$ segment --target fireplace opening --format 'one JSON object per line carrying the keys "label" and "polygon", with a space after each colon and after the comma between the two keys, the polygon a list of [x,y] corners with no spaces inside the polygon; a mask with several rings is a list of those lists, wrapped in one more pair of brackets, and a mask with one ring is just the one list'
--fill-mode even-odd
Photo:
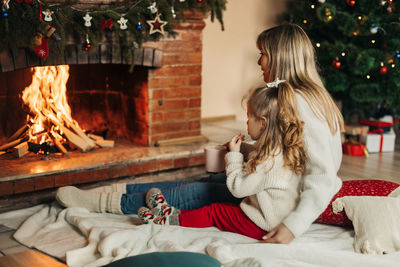
{"label": "fireplace opening", "polygon": [[[123,139],[139,145],[147,145],[148,127],[148,89],[147,84],[148,68],[141,66],[136,66],[133,73],[129,71],[129,65],[103,64],[69,65],[69,78],[66,84],[67,101],[71,109],[72,117],[86,133],[91,133],[109,139]],[[24,89],[32,83],[33,68],[0,73],[0,145],[7,142],[8,138],[27,123],[27,115],[32,113],[29,109],[29,99],[23,102],[22,95]]]}

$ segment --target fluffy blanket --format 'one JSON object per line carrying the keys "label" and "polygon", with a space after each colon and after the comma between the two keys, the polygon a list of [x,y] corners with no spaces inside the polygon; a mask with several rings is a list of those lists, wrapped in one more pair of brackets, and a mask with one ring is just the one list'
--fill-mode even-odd
{"label": "fluffy blanket", "polygon": [[221,231],[215,228],[194,229],[176,226],[138,225],[138,219],[133,216],[91,213],[82,208],[73,208],[63,209],[54,203],[50,205],[40,205],[29,209],[0,214],[0,223],[11,228],[18,228],[14,235],[15,239],[29,247],[37,249],[65,261],[70,266],[100,266],[124,257],[157,251],[185,251],[205,253],[219,260],[226,267],[293,266],[396,266],[400,261],[400,252],[383,255],[367,255],[356,253],[353,248],[354,230],[337,227],[315,224],[302,236],[296,239],[289,245],[266,244],[260,243],[256,240],[240,235]]}

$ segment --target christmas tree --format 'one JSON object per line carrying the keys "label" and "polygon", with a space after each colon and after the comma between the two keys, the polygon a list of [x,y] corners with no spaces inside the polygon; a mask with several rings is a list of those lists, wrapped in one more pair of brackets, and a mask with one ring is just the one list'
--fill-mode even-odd
{"label": "christmas tree", "polygon": [[303,27],[312,41],[316,51],[321,73],[325,86],[335,99],[341,100],[343,105],[342,111],[346,121],[357,112],[359,118],[373,117],[378,118],[383,115],[399,115],[400,102],[400,3],[392,0],[297,0],[289,10],[286,19]]}

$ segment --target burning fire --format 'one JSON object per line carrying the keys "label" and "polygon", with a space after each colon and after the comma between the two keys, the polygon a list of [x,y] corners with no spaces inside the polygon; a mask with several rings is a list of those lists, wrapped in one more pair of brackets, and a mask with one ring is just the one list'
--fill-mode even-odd
{"label": "burning fire", "polygon": [[83,133],[78,124],[71,116],[71,110],[67,100],[66,90],[66,86],[69,76],[69,65],[61,65],[57,66],[53,66],[37,67],[33,68],[34,71],[31,84],[25,88],[22,94],[22,101],[30,108],[30,112],[27,116],[28,132],[29,142],[40,144],[47,142],[54,144],[61,150],[62,144],[67,138],[70,142],[78,146],[84,151],[93,147],[95,143]]}

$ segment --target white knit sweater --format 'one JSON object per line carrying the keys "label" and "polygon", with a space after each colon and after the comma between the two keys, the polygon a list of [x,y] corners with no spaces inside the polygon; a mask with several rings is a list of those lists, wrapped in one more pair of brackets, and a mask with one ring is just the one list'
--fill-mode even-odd
{"label": "white knit sweater", "polygon": [[301,198],[297,207],[283,222],[296,237],[305,232],[326,208],[334,195],[338,192],[342,185],[342,181],[337,175],[342,159],[342,152],[340,131],[338,130],[335,134],[331,134],[330,130],[327,123],[317,118],[304,98],[296,92],[297,104],[300,120],[304,121],[304,139],[307,156],[306,172],[303,174]]}
{"label": "white knit sweater", "polygon": [[243,160],[243,155],[239,152],[228,152],[225,157],[226,162],[227,186],[231,193],[238,198],[244,198],[240,205],[245,214],[258,226],[264,230],[269,231],[283,221],[283,219],[297,206],[300,190],[300,177],[283,165],[282,153],[257,166],[254,173],[248,174],[244,171]]}

